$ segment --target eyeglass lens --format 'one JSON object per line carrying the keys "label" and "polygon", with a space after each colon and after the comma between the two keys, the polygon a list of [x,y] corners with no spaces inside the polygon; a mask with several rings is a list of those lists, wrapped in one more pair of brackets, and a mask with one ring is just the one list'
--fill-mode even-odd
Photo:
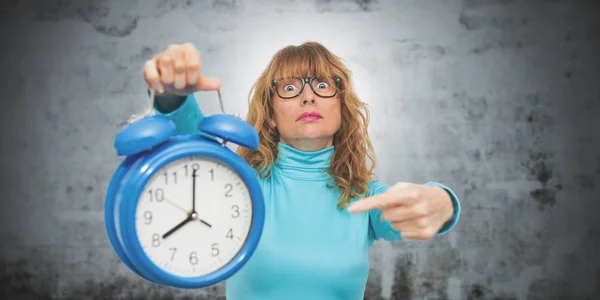
{"label": "eyeglass lens", "polygon": [[[277,91],[280,97],[293,97],[299,94],[302,89],[304,83],[302,79],[298,78],[287,78],[277,81]],[[330,80],[325,80],[317,78],[314,78],[311,83],[311,87],[316,94],[323,97],[329,97],[335,95],[336,89],[334,83]]]}

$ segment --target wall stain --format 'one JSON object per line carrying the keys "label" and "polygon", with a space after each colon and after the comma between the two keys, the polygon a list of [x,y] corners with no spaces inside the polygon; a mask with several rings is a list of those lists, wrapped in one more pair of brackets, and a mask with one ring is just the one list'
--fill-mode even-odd
{"label": "wall stain", "polygon": [[480,284],[475,284],[471,285],[467,293],[466,292],[467,298],[469,300],[476,300],[485,299],[486,295],[490,293],[489,289]]}
{"label": "wall stain", "polygon": [[463,0],[462,2],[464,7],[467,8],[478,8],[490,6],[504,6],[512,4],[516,1],[514,0]]}
{"label": "wall stain", "polygon": [[539,279],[532,282],[529,286],[528,294],[527,299],[535,300],[558,299],[581,299],[572,294],[568,294],[564,291],[572,290],[569,283],[565,281],[552,279]]}
{"label": "wall stain", "polygon": [[88,0],[80,1],[57,0],[52,2],[44,1],[42,5],[36,5],[29,8],[33,13],[32,20],[40,22],[56,22],[64,20],[80,20],[90,24],[99,33],[115,37],[124,37],[128,36],[136,29],[139,18],[138,14],[132,16],[125,14],[119,16],[108,21],[108,17],[111,16],[111,9],[107,0],[97,1]]}
{"label": "wall stain", "polygon": [[34,265],[23,258],[11,263],[4,261],[0,263],[0,290],[0,299],[56,299],[55,294],[57,287],[59,275],[57,271],[46,263],[37,260]]}
{"label": "wall stain", "polygon": [[381,295],[382,291],[381,287],[381,283],[382,277],[380,272],[378,272],[371,264],[368,278],[366,285],[364,296],[364,300],[385,300]]}
{"label": "wall stain", "polygon": [[525,124],[527,130],[526,134],[531,143],[532,148],[528,152],[527,160],[520,164],[528,170],[527,176],[530,180],[534,180],[540,184],[540,186],[530,191],[529,194],[533,200],[537,201],[539,210],[543,210],[547,208],[552,207],[556,204],[557,195],[562,189],[562,184],[557,180],[558,175],[552,167],[550,161],[555,155],[549,151],[533,150],[536,148],[541,148],[542,138],[554,125],[554,117],[546,113],[544,103],[537,94],[530,94],[526,96],[523,106],[519,106],[515,111],[515,118],[517,123]]}
{"label": "wall stain", "polygon": [[453,94],[453,102],[460,107],[464,114],[464,119],[471,122],[475,121],[479,121],[483,120],[488,110],[488,100],[484,97],[475,97],[468,95],[465,91],[459,92]]}
{"label": "wall stain", "polygon": [[544,188],[539,188],[530,192],[530,194],[539,204],[540,210],[544,210],[545,208],[553,206],[556,204],[556,192],[554,189]]}
{"label": "wall stain", "polygon": [[415,266],[412,260],[411,261],[412,256],[403,256],[405,257],[398,258],[395,265],[394,283],[392,287],[392,292],[391,299],[412,299],[414,293],[413,288],[414,278],[413,274],[415,269]]}
{"label": "wall stain", "polygon": [[190,0],[169,0],[167,1],[159,1],[157,7],[159,11],[163,11],[166,12],[177,9],[182,8],[182,9],[186,9],[194,5],[194,1]]}
{"label": "wall stain", "polygon": [[447,52],[446,48],[439,45],[425,45],[409,39],[396,39],[397,44],[392,45],[395,53],[393,57],[394,62],[399,65],[409,65],[418,63],[422,61],[435,61],[440,59],[445,56]]}
{"label": "wall stain", "polygon": [[596,180],[597,180],[595,176],[590,174],[579,174],[575,176],[575,181],[582,191],[591,191],[595,190],[596,186]]}
{"label": "wall stain", "polygon": [[553,177],[553,171],[548,165],[547,160],[551,155],[542,152],[530,151],[529,156],[529,160],[528,162],[521,164],[529,169],[529,175],[537,180],[541,185],[541,187],[531,191],[530,194],[539,204],[540,210],[556,205],[556,195],[558,191],[562,190],[562,185],[559,183],[555,184],[554,187],[550,186],[550,181]]}
{"label": "wall stain", "polygon": [[[162,299],[168,300],[172,299],[185,300],[225,300],[223,283],[211,287],[203,288],[202,292],[194,291],[192,296],[188,290],[181,290],[148,282],[138,277],[133,278],[114,274],[104,281],[87,280],[78,285],[74,284],[63,285],[59,294],[58,288],[61,277],[62,268],[37,261],[33,262],[23,259],[14,262],[2,262],[0,272],[0,299],[59,299],[64,300],[99,299],[129,299],[133,300]],[[33,251],[39,258],[45,253]]]}
{"label": "wall stain", "polygon": [[315,3],[319,12],[371,12],[380,10],[376,8],[375,4],[377,4],[377,0],[316,0]]}
{"label": "wall stain", "polygon": [[112,276],[109,282],[102,282],[88,281],[81,286],[73,287],[65,292],[64,299],[72,300],[85,298],[88,295],[94,295],[94,299],[120,299],[143,300],[150,299],[173,300],[225,300],[222,289],[216,286],[201,289],[205,293],[198,293],[197,289],[192,296],[185,290],[177,289],[152,283],[139,279],[133,279],[122,276]]}
{"label": "wall stain", "polygon": [[511,41],[497,40],[495,41],[489,42],[471,49],[471,52],[475,54],[481,54],[494,49],[512,49],[516,51],[514,52],[518,51],[523,48],[524,45],[522,41],[519,40],[515,41]]}
{"label": "wall stain", "polygon": [[492,280],[488,279],[486,284],[480,283],[474,283],[470,285],[463,286],[463,295],[465,295],[464,299],[473,300],[482,300],[486,299],[497,300],[517,300],[516,296],[511,294],[496,294],[490,287],[492,284]]}
{"label": "wall stain", "polygon": [[237,1],[235,0],[214,0],[212,6],[214,7],[212,8],[217,8],[229,10],[235,9],[237,5]]}
{"label": "wall stain", "polygon": [[375,0],[355,0],[355,2],[359,7],[361,11],[367,12],[372,10],[372,4],[376,3],[375,2]]}
{"label": "wall stain", "polygon": [[537,144],[541,138],[541,134],[549,131],[555,124],[555,117],[547,112],[547,108],[542,100],[538,95],[531,94],[526,96],[524,103],[515,109],[515,122],[525,124],[528,131],[526,133],[530,135],[530,139],[532,137]]}
{"label": "wall stain", "polygon": [[486,17],[478,16],[472,16],[464,13],[464,12],[460,14],[458,20],[459,24],[466,30],[478,30],[490,28],[509,32],[518,30],[529,23],[529,19],[514,17],[501,17],[493,16],[495,17],[484,16]]}
{"label": "wall stain", "polygon": [[534,163],[530,170],[530,174],[536,177],[537,180],[545,186],[552,177],[552,171],[547,165],[545,161],[546,160],[541,160]]}
{"label": "wall stain", "polygon": [[137,26],[139,17],[135,16],[129,20],[123,25],[120,26],[116,25],[108,26],[91,22],[94,28],[97,32],[116,37],[124,37],[129,36],[132,32]]}

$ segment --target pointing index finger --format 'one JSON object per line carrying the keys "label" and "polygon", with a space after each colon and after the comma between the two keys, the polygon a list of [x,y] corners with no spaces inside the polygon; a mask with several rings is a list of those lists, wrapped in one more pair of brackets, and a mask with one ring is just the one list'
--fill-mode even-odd
{"label": "pointing index finger", "polygon": [[351,213],[358,213],[380,208],[384,208],[393,205],[393,198],[390,193],[384,191],[384,193],[364,198],[355,202],[349,206],[348,211]]}

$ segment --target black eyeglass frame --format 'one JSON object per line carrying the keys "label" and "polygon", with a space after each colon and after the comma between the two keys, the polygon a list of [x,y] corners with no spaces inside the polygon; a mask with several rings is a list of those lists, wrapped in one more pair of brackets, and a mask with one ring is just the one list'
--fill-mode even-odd
{"label": "black eyeglass frame", "polygon": [[[331,98],[336,96],[338,92],[341,88],[341,79],[337,77],[333,77],[332,79],[334,80],[335,84],[335,92],[333,95],[329,96],[322,96],[318,93],[315,90],[312,86],[312,82],[316,77],[312,76],[314,77],[290,77],[292,78],[299,79],[303,82],[299,91],[296,95],[287,97],[284,97],[280,95],[277,87],[277,80],[272,80],[272,85],[275,91],[280,98],[285,99],[291,99],[299,96],[303,91],[306,84],[307,82],[313,92],[320,97],[325,98]],[[281,80],[284,78],[280,79]]]}

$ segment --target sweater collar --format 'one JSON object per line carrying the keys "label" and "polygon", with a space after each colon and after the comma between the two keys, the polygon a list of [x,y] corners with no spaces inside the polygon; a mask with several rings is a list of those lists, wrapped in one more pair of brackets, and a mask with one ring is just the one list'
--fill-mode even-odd
{"label": "sweater collar", "polygon": [[311,180],[320,180],[330,178],[328,170],[334,151],[334,147],[333,145],[317,151],[302,151],[280,142],[278,144],[278,156],[275,162],[275,170],[285,176],[296,179]]}

